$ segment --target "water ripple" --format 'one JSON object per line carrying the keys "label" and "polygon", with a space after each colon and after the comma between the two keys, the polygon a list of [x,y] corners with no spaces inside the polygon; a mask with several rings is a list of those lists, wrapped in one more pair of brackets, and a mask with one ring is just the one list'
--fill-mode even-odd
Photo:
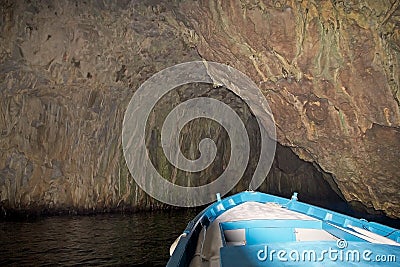
{"label": "water ripple", "polygon": [[43,218],[33,222],[0,222],[0,266],[55,266],[88,266],[92,265],[101,266],[127,265],[134,266],[165,266],[169,256],[169,246],[184,229],[188,221],[197,213],[193,210],[169,211],[145,213],[140,213],[129,215],[114,214],[110,215],[59,217],[53,217]]}

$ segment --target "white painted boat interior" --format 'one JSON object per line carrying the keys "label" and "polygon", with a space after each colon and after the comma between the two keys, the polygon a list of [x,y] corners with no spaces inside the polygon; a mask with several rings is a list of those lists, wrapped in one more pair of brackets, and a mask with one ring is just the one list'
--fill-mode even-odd
{"label": "white painted boat interior", "polygon": [[[245,202],[225,212],[215,219],[215,221],[209,226],[207,230],[203,229],[200,234],[196,249],[196,252],[191,262],[190,267],[215,267],[220,266],[220,258],[219,251],[222,246],[222,242],[221,233],[219,225],[222,222],[226,222],[248,220],[276,220],[280,219],[285,220],[305,220],[318,221],[315,218],[296,212],[287,209],[276,203],[271,203]],[[323,230],[315,229],[307,229],[295,228],[296,240],[301,241],[330,240],[335,240],[337,238]],[[236,229],[234,230],[225,230],[224,233],[227,245],[246,245],[245,233],[245,229]]]}
{"label": "white painted boat interior", "polygon": [[[319,221],[316,219],[304,214],[289,210],[276,203],[245,202],[225,212],[215,219],[208,228],[204,227],[200,233],[195,254],[190,264],[190,267],[215,267],[220,266],[220,249],[223,245],[220,228],[219,224],[225,222],[232,222],[246,220],[292,220]],[[337,240],[338,238],[322,229],[315,229],[295,228],[294,232],[296,237],[296,241],[300,242],[307,241],[322,241]],[[225,230],[224,234],[226,245],[231,246],[246,245],[246,229],[235,229],[233,230]],[[362,236],[366,240],[370,242],[379,243],[390,244],[394,243],[399,244],[389,239],[359,228],[355,228],[356,235]],[[350,231],[343,228],[343,230]]]}

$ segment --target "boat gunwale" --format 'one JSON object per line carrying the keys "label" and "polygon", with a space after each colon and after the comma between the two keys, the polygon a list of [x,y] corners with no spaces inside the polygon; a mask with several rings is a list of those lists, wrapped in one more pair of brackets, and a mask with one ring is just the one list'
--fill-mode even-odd
{"label": "boat gunwale", "polygon": [[[170,259],[167,264],[167,267],[181,267],[189,265],[195,251],[199,233],[203,227],[208,227],[218,216],[231,209],[243,203],[252,201],[262,203],[276,203],[289,210],[301,213],[320,220],[325,223],[329,223],[337,226],[344,227],[348,225],[359,227],[388,238],[396,242],[400,242],[400,230],[375,222],[370,222],[364,219],[359,219],[320,207],[298,201],[296,197],[297,193],[290,199],[254,191],[244,191],[225,198],[221,200],[218,200],[204,209],[192,220],[188,224],[183,233],[186,233],[186,236],[182,237]],[[319,215],[324,214],[324,217]]]}

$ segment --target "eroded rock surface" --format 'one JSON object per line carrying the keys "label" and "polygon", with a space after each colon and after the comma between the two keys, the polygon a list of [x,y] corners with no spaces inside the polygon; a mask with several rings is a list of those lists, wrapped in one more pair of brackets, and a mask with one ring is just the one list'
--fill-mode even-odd
{"label": "eroded rock surface", "polygon": [[386,211],[388,215],[400,217],[400,161],[399,64],[400,30],[399,26],[400,10],[397,1],[296,1],[210,1],[206,3],[186,3],[187,17],[197,34],[197,47],[201,55],[207,59],[229,64],[243,71],[255,80],[269,101],[276,120],[279,142],[292,148],[302,159],[316,163],[326,172],[333,174],[335,182],[347,201],[359,201],[369,207]]}
{"label": "eroded rock surface", "polygon": [[98,210],[115,208],[123,204],[146,208],[153,205],[144,192],[138,189],[129,175],[121,151],[121,128],[125,109],[136,88],[157,71],[181,62],[199,59],[197,52],[186,44],[176,28],[182,27],[170,10],[152,4],[135,4],[128,1],[120,1],[104,4],[100,1],[84,2],[62,1],[58,2],[48,1],[29,2],[19,1],[2,1],[1,48],[1,118],[0,189],[1,201],[6,207],[27,209],[34,208]]}
{"label": "eroded rock surface", "polygon": [[[330,186],[348,201],[356,201],[394,217],[400,217],[400,135],[399,88],[400,14],[398,2],[392,1],[291,1],[187,1],[165,4],[153,0],[140,3],[121,1],[105,4],[99,1],[80,2],[66,1],[1,1],[0,28],[0,198],[2,209],[66,209],[101,210],[121,207],[144,208],[161,206],[138,188],[128,173],[121,151],[121,128],[125,109],[136,88],[154,73],[174,64],[203,58],[231,65],[249,75],[258,85],[268,100],[276,120],[279,143],[290,148],[302,159],[319,167]],[[153,159],[169,177],[174,171],[160,154],[157,147]],[[275,167],[295,173],[278,158]],[[193,126],[186,133],[196,132],[199,137],[206,128]],[[172,98],[174,103],[187,97],[178,93]],[[188,153],[197,154],[190,143],[186,143]],[[235,97],[226,92],[221,95],[236,102]],[[239,106],[244,117],[250,120],[250,114]],[[276,172],[272,172],[269,181],[277,178]],[[221,140],[221,148],[230,149]],[[227,159],[222,157],[218,160],[222,165]],[[221,171],[217,165],[211,172]],[[236,190],[244,189],[241,183]]]}

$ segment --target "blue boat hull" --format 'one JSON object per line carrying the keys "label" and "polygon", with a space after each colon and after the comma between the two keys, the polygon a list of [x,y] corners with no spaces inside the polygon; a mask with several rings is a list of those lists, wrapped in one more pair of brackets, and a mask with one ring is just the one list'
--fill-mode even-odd
{"label": "blue boat hull", "polygon": [[[219,266],[358,266],[400,266],[400,231],[384,225],[359,219],[297,201],[296,197],[288,199],[257,192],[242,192],[213,203],[201,212],[190,222],[179,240],[167,265],[169,267],[197,266],[192,263],[194,255],[198,255],[199,239],[204,238],[199,233],[205,233],[213,223],[218,223],[222,238],[219,250]],[[224,213],[228,213],[245,203],[273,203],[282,207],[283,211],[301,216],[305,216],[310,219],[299,218],[285,219],[241,219],[224,222],[218,222],[217,218],[221,218]],[[306,233],[310,231],[319,231],[336,239],[334,240],[314,240],[299,242],[299,230]],[[243,244],[231,244],[224,233],[243,233]]]}

